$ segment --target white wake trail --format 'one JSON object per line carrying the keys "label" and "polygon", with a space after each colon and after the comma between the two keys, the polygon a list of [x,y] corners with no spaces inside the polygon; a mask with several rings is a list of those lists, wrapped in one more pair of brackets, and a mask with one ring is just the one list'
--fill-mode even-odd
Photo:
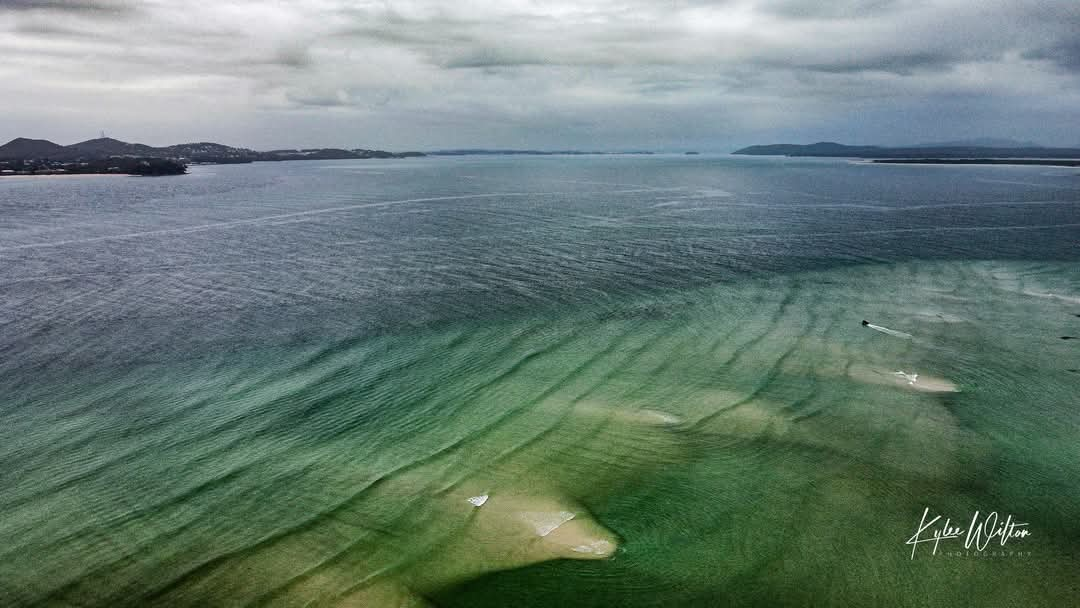
{"label": "white wake trail", "polygon": [[913,339],[912,335],[907,333],[869,323],[865,323],[866,326],[876,331],[897,337],[908,339]]}

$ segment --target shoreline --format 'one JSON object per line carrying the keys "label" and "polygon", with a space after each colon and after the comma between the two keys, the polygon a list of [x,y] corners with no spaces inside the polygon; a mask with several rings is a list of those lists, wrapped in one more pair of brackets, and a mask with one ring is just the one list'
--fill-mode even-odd
{"label": "shoreline", "polygon": [[[35,178],[60,178],[83,177],[106,177],[110,178],[125,177],[150,177],[171,176],[169,175],[145,175],[126,173],[56,173],[52,174],[0,174],[0,179]],[[175,174],[176,175],[186,175],[189,173]]]}

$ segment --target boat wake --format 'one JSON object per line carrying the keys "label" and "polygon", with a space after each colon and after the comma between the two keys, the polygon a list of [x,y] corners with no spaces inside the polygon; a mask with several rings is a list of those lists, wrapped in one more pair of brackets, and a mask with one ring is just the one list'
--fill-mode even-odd
{"label": "boat wake", "polygon": [[897,337],[907,339],[913,339],[913,336],[910,334],[870,323],[864,320],[862,324],[867,327],[876,331]]}

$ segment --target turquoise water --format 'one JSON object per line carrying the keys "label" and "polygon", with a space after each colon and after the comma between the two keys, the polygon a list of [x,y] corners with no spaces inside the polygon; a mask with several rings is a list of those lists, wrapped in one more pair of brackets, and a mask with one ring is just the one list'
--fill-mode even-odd
{"label": "turquoise water", "polygon": [[[0,604],[15,606],[490,606],[1071,605],[1077,593],[1080,341],[1061,338],[1080,335],[1080,180],[1074,172],[1036,167],[882,167],[833,161],[662,157],[422,159],[197,167],[183,178],[16,178],[0,181],[0,463]],[[963,540],[908,546],[926,508],[966,527],[974,512],[1011,514],[1031,535],[963,554]]]}

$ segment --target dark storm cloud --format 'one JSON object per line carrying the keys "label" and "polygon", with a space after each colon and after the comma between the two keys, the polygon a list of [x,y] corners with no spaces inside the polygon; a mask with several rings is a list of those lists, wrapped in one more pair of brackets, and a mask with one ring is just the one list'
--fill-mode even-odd
{"label": "dark storm cloud", "polygon": [[286,67],[298,69],[311,66],[313,61],[310,50],[310,43],[302,41],[296,41],[284,44],[276,48],[274,53],[269,59],[268,63],[280,65]]}
{"label": "dark storm cloud", "polygon": [[0,13],[7,11],[44,11],[64,13],[88,13],[115,14],[128,11],[133,9],[132,3],[128,2],[104,0],[0,0]]}
{"label": "dark storm cloud", "polygon": [[1080,123],[1080,2],[1069,0],[571,0],[401,0],[299,0],[295,2],[232,1],[0,0],[1,103],[7,110],[12,137],[34,125],[63,130],[58,118],[106,127],[120,122],[151,129],[165,139],[223,137],[252,145],[374,145],[422,147],[511,144],[595,147],[769,137],[770,133],[817,133],[841,125],[866,140],[924,132],[935,137],[1043,135],[1080,140],[1064,126]]}
{"label": "dark storm cloud", "polygon": [[73,28],[56,23],[52,21],[24,21],[19,23],[14,27],[14,31],[19,34],[30,36],[45,38],[67,38],[91,40],[101,37],[99,35],[90,30]]}
{"label": "dark storm cloud", "polygon": [[1047,62],[1067,72],[1080,73],[1080,2],[1075,2],[1070,5],[1058,6],[1053,4],[1042,7],[1038,12],[1039,18],[1045,21],[1047,25],[1038,41],[1022,55],[1025,59]]}
{"label": "dark storm cloud", "polygon": [[526,52],[521,52],[510,49],[502,49],[488,46],[476,48],[460,53],[441,62],[442,66],[449,68],[497,68],[546,65],[555,63],[552,58]]}
{"label": "dark storm cloud", "polygon": [[902,0],[835,0],[819,2],[808,2],[804,0],[768,0],[760,4],[763,10],[783,17],[821,19],[850,18],[864,18],[898,10],[906,4],[911,4]]}
{"label": "dark storm cloud", "polygon": [[884,72],[904,76],[908,76],[921,71],[946,71],[962,59],[951,53],[913,52],[908,54],[902,53],[892,53],[876,56],[838,58],[826,63],[800,63],[797,59],[789,63],[785,67],[830,73]]}
{"label": "dark storm cloud", "polygon": [[1030,50],[1024,54],[1024,58],[1035,60],[1048,61],[1065,70],[1080,73],[1080,37],[1074,39],[1061,41],[1054,45]]}

